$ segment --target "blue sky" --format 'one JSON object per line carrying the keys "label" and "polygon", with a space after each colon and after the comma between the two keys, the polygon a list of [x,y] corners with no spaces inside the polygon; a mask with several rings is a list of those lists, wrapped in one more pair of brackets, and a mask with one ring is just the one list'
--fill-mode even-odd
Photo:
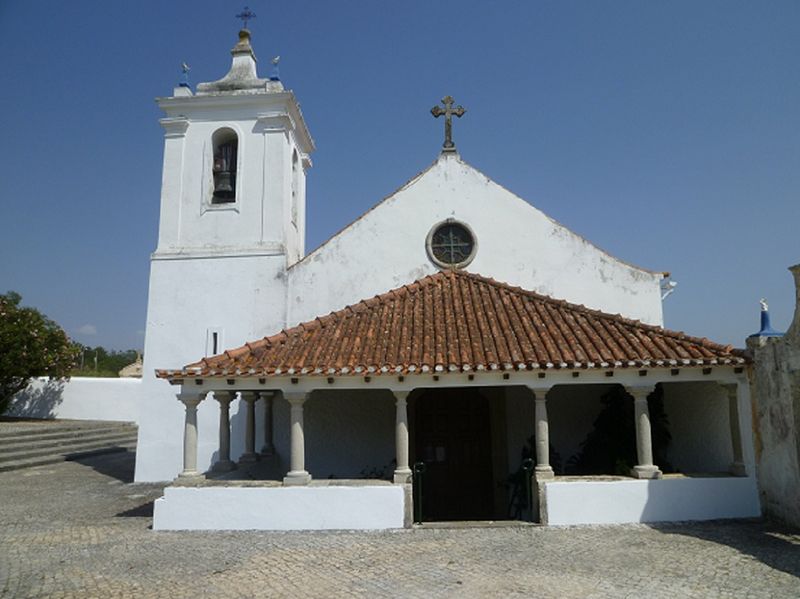
{"label": "blue sky", "polygon": [[[800,262],[800,82],[800,2],[588,2],[272,1],[251,0],[253,43],[265,76],[270,56],[281,54],[281,80],[297,94],[318,147],[308,181],[308,249],[315,247],[434,160],[441,144],[442,124],[427,111],[447,93],[469,110],[453,127],[462,158],[538,208],[617,257],[649,269],[670,271],[679,285],[665,303],[666,326],[739,346],[758,328],[758,298],[769,298],[774,327],[784,329],[792,319],[794,292],[787,266]],[[217,79],[227,71],[242,4],[230,2],[27,2],[4,0],[0,5],[0,54],[3,58],[0,121],[4,139],[1,167],[0,293],[12,288],[63,326],[78,341],[121,349],[142,347],[145,326],[149,256],[156,244],[163,138],[153,97],[171,94],[182,60],[192,65],[192,83]]]}

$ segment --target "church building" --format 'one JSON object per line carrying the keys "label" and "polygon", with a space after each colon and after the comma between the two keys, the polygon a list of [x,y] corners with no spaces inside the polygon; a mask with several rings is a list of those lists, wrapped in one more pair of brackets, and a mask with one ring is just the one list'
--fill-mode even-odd
{"label": "church building", "polygon": [[158,98],[165,138],[158,247],[152,253],[136,469],[136,481],[174,480],[155,505],[154,529],[379,529],[409,527],[414,521],[522,519],[554,524],[664,521],[759,516],[760,510],[755,478],[747,356],[741,350],[663,328],[662,296],[669,274],[641,268],[615,258],[558,223],[463,160],[453,143],[452,121],[465,113],[449,95],[431,111],[445,127],[445,142],[432,164],[315,250],[305,252],[306,176],[315,146],[295,96],[277,77],[259,78],[249,30],[243,28],[232,51],[232,69],[219,81],[176,87],[171,97]]}

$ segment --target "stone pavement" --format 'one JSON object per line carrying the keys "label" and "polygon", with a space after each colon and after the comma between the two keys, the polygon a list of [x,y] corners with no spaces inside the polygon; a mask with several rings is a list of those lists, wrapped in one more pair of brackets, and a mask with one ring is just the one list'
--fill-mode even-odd
{"label": "stone pavement", "polygon": [[800,533],[755,522],[724,522],[679,525],[558,528],[527,527],[422,529],[377,533],[151,532],[151,501],[160,495],[160,485],[131,484],[133,453],[119,453],[0,474],[0,594],[5,597],[168,597],[553,597],[737,597],[800,597]]}

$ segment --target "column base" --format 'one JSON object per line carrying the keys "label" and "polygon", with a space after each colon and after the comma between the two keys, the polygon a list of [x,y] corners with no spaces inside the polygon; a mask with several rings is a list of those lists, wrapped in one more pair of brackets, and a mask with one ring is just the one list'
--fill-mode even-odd
{"label": "column base", "polygon": [[731,464],[729,471],[732,475],[739,477],[743,477],[747,476],[747,472],[744,464],[740,462],[735,462]]}
{"label": "column base", "polygon": [[197,480],[205,478],[204,474],[198,471],[182,471],[175,479],[176,481]]}
{"label": "column base", "polygon": [[304,471],[296,472],[291,471],[284,477],[283,482],[284,486],[298,486],[307,485],[311,482],[312,478],[308,472]]}
{"label": "column base", "polygon": [[237,465],[230,460],[221,460],[212,465],[211,472],[228,472],[237,469]]}
{"label": "column base", "polygon": [[275,455],[275,450],[274,446],[265,446],[260,449],[259,455],[266,457],[271,457]]}
{"label": "column base", "polygon": [[245,453],[240,456],[239,461],[240,464],[251,464],[259,461],[260,457],[257,453]]}
{"label": "column base", "polygon": [[648,466],[636,465],[631,471],[631,476],[638,479],[658,479],[662,478],[662,473],[656,465]]}
{"label": "column base", "polygon": [[535,480],[543,480],[554,479],[555,475],[552,467],[548,466],[536,466],[534,470],[534,476]]}
{"label": "column base", "polygon": [[409,469],[402,469],[398,470],[395,470],[393,480],[394,484],[405,484],[411,482],[412,471]]}

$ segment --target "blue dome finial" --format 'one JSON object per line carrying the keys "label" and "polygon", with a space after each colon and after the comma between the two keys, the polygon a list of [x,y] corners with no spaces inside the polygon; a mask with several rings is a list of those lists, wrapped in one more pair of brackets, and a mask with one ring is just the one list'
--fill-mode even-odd
{"label": "blue dome finial", "polygon": [[753,337],[779,337],[783,336],[783,333],[776,331],[771,326],[767,299],[763,298],[760,301],[761,308],[760,317],[760,331],[750,336]]}

